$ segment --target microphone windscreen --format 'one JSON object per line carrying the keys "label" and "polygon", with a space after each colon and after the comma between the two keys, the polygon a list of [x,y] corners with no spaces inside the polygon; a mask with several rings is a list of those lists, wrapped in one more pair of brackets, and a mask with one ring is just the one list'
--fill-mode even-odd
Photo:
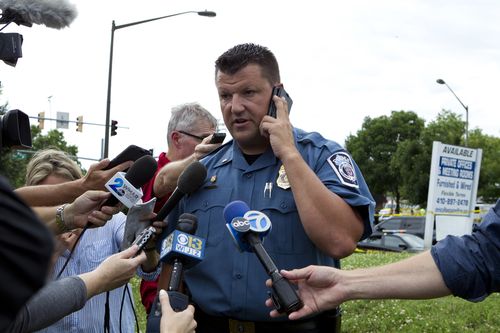
{"label": "microphone windscreen", "polygon": [[176,229],[186,233],[189,234],[195,234],[197,227],[198,220],[196,216],[192,214],[186,213],[184,213],[180,215],[177,225]]}
{"label": "microphone windscreen", "polygon": [[125,177],[135,188],[139,188],[145,184],[153,177],[156,172],[157,168],[157,162],[153,157],[149,155],[145,155],[135,161],[126,174]]}
{"label": "microphone windscreen", "polygon": [[236,217],[243,217],[246,212],[250,210],[249,206],[244,202],[239,200],[237,200],[230,203],[224,208],[223,215],[226,222],[227,223],[231,223],[232,220]]}
{"label": "microphone windscreen", "polygon": [[185,170],[180,174],[177,184],[178,189],[184,194],[190,194],[196,191],[203,183],[207,175],[207,171],[205,166],[200,162],[196,161],[187,166]]}
{"label": "microphone windscreen", "polygon": [[66,0],[40,0],[36,1],[30,0],[0,0],[0,9],[2,9],[2,24],[8,18],[17,24],[21,24],[29,26],[33,24],[42,24],[50,28],[60,29],[70,25],[77,15],[76,5],[70,3]]}

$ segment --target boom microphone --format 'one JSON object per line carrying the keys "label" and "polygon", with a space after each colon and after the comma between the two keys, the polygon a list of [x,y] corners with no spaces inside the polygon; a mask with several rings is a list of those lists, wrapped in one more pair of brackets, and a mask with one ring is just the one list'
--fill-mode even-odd
{"label": "boom microphone", "polygon": [[290,313],[298,310],[303,307],[303,303],[292,286],[289,281],[280,274],[278,269],[262,244],[263,236],[267,235],[271,228],[271,221],[263,212],[249,210],[247,204],[241,201],[233,201],[226,206],[224,210],[224,217],[227,223],[226,225],[236,245],[240,251],[247,251],[254,252],[272,281],[272,288],[271,297],[278,312],[283,313],[283,312]]}
{"label": "boom microphone", "polygon": [[34,24],[44,25],[50,28],[60,29],[69,26],[77,15],[76,6],[64,0],[0,0],[0,9],[2,9],[2,17],[0,20],[0,24],[13,22],[19,25],[24,25],[30,27]]}
{"label": "boom microphone", "polygon": [[106,188],[114,195],[107,199],[103,206],[114,206],[120,201],[130,208],[134,204],[142,197],[142,191],[140,191],[140,187],[142,186],[152,178],[156,172],[157,168],[157,162],[151,155],[145,155],[135,161],[126,174],[123,176],[124,172],[119,172],[106,183]]}
{"label": "boom microphone", "polygon": [[[202,185],[206,177],[207,173],[206,167],[202,163],[195,161],[187,166],[180,175],[178,179],[177,186],[156,216],[155,221],[163,221],[178,203],[184,195],[193,193]],[[168,226],[167,234],[171,233],[175,229],[175,225],[173,226]]]}

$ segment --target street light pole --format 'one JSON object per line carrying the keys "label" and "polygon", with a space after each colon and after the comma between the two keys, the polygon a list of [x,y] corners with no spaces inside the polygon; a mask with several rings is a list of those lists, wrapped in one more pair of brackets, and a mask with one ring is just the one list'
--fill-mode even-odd
{"label": "street light pole", "polygon": [[111,96],[112,68],[113,58],[114,36],[115,30],[124,28],[149,22],[167,18],[184,14],[195,13],[201,16],[210,17],[215,17],[216,13],[212,11],[187,11],[154,18],[129,23],[120,25],[116,25],[113,19],[111,28],[110,51],[109,65],[108,78],[107,94],[106,111],[105,132],[104,141],[103,158],[107,158],[109,150],[109,142],[110,118]]}
{"label": "street light pole", "polygon": [[466,121],[465,126],[466,124],[465,135],[465,146],[468,146],[468,132],[469,122],[468,117],[469,119],[468,112],[468,106],[465,105],[459,98],[451,88],[445,81],[441,79],[437,79],[436,82],[439,84],[443,84],[447,86],[447,87],[452,93],[464,108],[466,112]]}

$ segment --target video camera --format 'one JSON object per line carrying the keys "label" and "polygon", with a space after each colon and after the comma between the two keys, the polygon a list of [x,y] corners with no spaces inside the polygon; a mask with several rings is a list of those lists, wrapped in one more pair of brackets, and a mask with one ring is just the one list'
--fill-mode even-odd
{"label": "video camera", "polygon": [[14,67],[16,66],[18,58],[22,57],[22,46],[23,38],[21,34],[15,33],[0,33],[0,60],[4,61],[7,64]]}
{"label": "video camera", "polygon": [[[0,0],[0,24],[6,24],[0,31],[11,23],[30,27],[34,24],[41,24],[51,28],[60,29],[68,26],[73,21],[77,14],[76,7],[65,0]],[[22,57],[22,52],[21,48],[23,40],[22,34],[14,33],[0,33],[0,60],[3,60],[7,65],[15,66],[18,58]]]}
{"label": "video camera", "polygon": [[25,113],[16,109],[8,111],[2,116],[0,116],[0,149],[13,147],[14,148],[32,148],[31,132],[29,118]]}

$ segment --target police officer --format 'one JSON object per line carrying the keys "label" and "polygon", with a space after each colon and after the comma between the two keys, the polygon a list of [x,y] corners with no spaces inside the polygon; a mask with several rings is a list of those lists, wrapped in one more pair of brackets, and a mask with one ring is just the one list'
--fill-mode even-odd
{"label": "police officer", "polygon": [[[314,264],[338,266],[338,259],[351,255],[360,239],[370,234],[374,208],[374,201],[360,171],[349,154],[337,143],[327,140],[317,133],[309,133],[293,127],[288,117],[289,107],[285,99],[271,94],[274,86],[282,87],[277,60],[269,49],[255,44],[242,44],[231,48],[216,60],[216,83],[223,119],[233,139],[202,160],[208,171],[206,182],[198,191],[182,200],[174,213],[169,215],[169,224],[177,220],[180,213],[187,212],[197,215],[199,222],[197,235],[206,239],[205,260],[185,273],[185,281],[196,306],[195,318],[198,323],[197,332],[321,332],[321,322],[326,316],[321,315],[300,321],[289,321],[285,318],[270,319],[265,303],[268,294],[265,285],[266,273],[254,253],[238,253],[225,226],[222,209],[232,200],[243,200],[253,209],[264,212],[272,222],[272,232],[265,238],[264,246],[279,268],[289,269]],[[277,118],[267,115],[270,103],[274,103],[277,110]]]}

